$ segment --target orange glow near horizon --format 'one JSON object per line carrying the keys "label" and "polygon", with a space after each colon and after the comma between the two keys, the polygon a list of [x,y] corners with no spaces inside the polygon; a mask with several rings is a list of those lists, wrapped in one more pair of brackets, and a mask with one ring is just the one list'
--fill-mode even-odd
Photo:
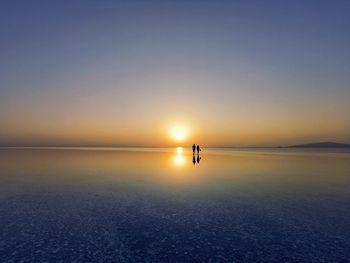
{"label": "orange glow near horizon", "polygon": [[[1,145],[20,146],[125,146],[167,147],[190,146],[194,143],[207,147],[234,146],[282,146],[321,141],[331,141],[348,142],[348,130],[350,126],[347,122],[348,116],[342,115],[346,110],[339,111],[336,118],[331,118],[331,114],[324,113],[322,121],[314,113],[311,118],[297,108],[298,116],[307,116],[306,120],[291,116],[281,117],[279,111],[273,112],[265,112],[266,116],[261,116],[254,109],[254,104],[250,110],[251,114],[244,112],[233,112],[232,117],[220,114],[220,110],[212,109],[208,112],[205,107],[199,114],[185,105],[180,107],[189,114],[181,113],[179,109],[174,110],[166,109],[160,114],[153,113],[154,107],[149,107],[147,117],[136,117],[127,112],[120,115],[106,110],[99,109],[103,114],[98,114],[81,104],[79,108],[85,109],[81,112],[74,112],[74,106],[67,105],[59,109],[54,107],[49,111],[40,111],[40,109],[22,111],[20,106],[16,109],[20,112],[0,112],[4,117],[1,122],[0,135]],[[68,114],[67,109],[68,108],[75,114]],[[20,117],[25,115],[25,119]]]}

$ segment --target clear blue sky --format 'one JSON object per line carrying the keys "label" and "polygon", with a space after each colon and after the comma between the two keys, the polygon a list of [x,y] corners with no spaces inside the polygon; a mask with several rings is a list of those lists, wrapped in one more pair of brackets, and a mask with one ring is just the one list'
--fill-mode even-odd
{"label": "clear blue sky", "polygon": [[241,146],[280,145],[326,140],[350,142],[350,1],[152,1],[0,1],[0,145],[171,145],[166,133],[171,125],[180,124],[188,130],[189,138],[195,138],[207,145],[237,145]]}

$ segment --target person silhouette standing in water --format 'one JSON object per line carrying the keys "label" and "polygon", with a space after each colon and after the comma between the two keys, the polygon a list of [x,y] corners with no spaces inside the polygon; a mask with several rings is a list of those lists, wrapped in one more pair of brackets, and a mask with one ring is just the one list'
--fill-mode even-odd
{"label": "person silhouette standing in water", "polygon": [[196,146],[194,143],[192,146],[193,154],[195,154]]}
{"label": "person silhouette standing in water", "polygon": [[198,156],[201,150],[199,145],[197,145],[197,152]]}

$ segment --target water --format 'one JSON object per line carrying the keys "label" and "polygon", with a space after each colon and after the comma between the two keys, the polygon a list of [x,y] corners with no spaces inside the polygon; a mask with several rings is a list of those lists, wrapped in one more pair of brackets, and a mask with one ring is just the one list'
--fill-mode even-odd
{"label": "water", "polygon": [[110,262],[350,262],[350,152],[345,150],[251,149],[206,149],[201,155],[200,163],[193,164],[192,153],[186,149],[181,155],[174,149],[121,148],[117,149],[1,149],[0,155],[0,262],[59,262],[89,262],[93,261]]}

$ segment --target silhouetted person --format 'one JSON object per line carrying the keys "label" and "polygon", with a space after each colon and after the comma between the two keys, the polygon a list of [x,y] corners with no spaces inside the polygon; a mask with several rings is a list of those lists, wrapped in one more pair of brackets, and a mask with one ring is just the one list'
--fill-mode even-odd
{"label": "silhouetted person", "polygon": [[197,157],[197,161],[198,165],[199,163],[201,159],[201,158],[198,154]]}
{"label": "silhouetted person", "polygon": [[195,154],[196,146],[194,143],[192,146],[193,154]]}
{"label": "silhouetted person", "polygon": [[196,162],[196,159],[194,155],[193,156],[193,159],[192,160],[194,166]]}
{"label": "silhouetted person", "polygon": [[201,150],[199,145],[197,145],[197,153],[198,155]]}

